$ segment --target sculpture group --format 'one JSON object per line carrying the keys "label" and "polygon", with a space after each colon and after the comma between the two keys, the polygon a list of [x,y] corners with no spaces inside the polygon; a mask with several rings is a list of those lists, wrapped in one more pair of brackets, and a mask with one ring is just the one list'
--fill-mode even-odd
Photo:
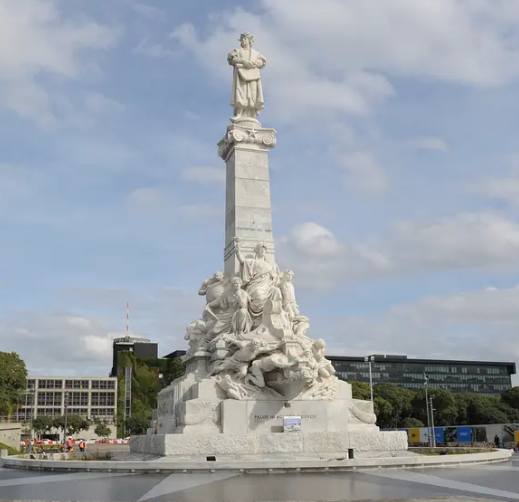
{"label": "sculpture group", "polygon": [[293,281],[294,274],[290,269],[282,272],[274,261],[268,259],[265,244],[257,243],[253,256],[243,256],[239,240],[235,238],[236,255],[240,264],[240,274],[226,278],[223,273],[217,272],[202,284],[198,294],[206,296],[206,305],[201,319],[192,322],[187,329],[186,338],[189,342],[188,357],[210,357],[210,373],[228,398],[240,399],[305,398],[333,398],[337,379],[332,365],[324,356],[325,343],[321,340],[313,340],[307,336],[309,325],[308,318],[300,313],[296,300]]}

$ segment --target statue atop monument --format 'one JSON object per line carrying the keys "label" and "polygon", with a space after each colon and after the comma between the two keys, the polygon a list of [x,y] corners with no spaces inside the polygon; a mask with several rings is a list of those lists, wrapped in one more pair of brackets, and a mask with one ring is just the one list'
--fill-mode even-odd
{"label": "statue atop monument", "polygon": [[231,103],[234,109],[234,121],[255,119],[264,106],[264,101],[261,80],[261,76],[260,69],[264,67],[266,63],[266,58],[253,48],[254,38],[252,34],[243,32],[240,36],[240,48],[234,49],[229,53],[227,59],[229,64],[234,67],[232,96]]}

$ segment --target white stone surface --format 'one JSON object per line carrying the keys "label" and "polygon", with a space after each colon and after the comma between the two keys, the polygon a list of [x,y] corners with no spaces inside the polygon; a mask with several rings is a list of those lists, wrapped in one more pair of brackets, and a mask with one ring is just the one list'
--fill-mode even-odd
{"label": "white stone surface", "polygon": [[234,67],[232,96],[231,103],[233,107],[235,116],[233,120],[242,122],[255,123],[257,115],[263,108],[264,104],[260,69],[264,67],[266,63],[266,58],[253,48],[254,38],[252,34],[248,33],[243,33],[240,37],[240,47],[231,51],[228,55],[228,63]]}
{"label": "white stone surface", "polygon": [[[310,322],[297,304],[293,271],[280,271],[275,258],[272,225],[268,152],[276,143],[276,130],[262,127],[256,118],[263,105],[260,69],[265,65],[265,58],[251,48],[252,36],[242,35],[240,48],[229,54],[229,62],[234,68],[233,101],[235,115],[218,145],[219,154],[227,167],[224,274],[217,272],[202,283],[198,293],[207,299],[201,317],[188,325],[185,337],[189,344],[185,374],[159,393],[157,414],[148,435],[132,439],[132,451],[162,455],[241,455],[345,453],[350,446],[359,451],[398,451],[407,449],[406,435],[400,432],[388,433],[379,431],[371,402],[352,399],[351,386],[336,377],[334,368],[326,358],[324,340],[309,337]],[[283,416],[301,416],[302,432],[283,433]]]}
{"label": "white stone surface", "polygon": [[401,452],[407,450],[408,445],[407,438],[407,433],[404,431],[378,431],[367,429],[363,430],[350,430],[350,447],[359,452],[374,451],[380,452],[384,451],[389,452]]}
{"label": "white stone surface", "polygon": [[170,456],[184,455],[188,456],[213,455],[217,456],[228,455],[270,455],[282,453],[288,453],[312,455],[326,454],[347,455],[349,448],[353,448],[354,452],[399,452],[406,451],[407,445],[406,433],[399,431],[383,432],[377,431],[361,432],[306,432],[271,433],[267,432],[249,433],[195,434],[176,434],[140,436],[131,439],[131,452]]}

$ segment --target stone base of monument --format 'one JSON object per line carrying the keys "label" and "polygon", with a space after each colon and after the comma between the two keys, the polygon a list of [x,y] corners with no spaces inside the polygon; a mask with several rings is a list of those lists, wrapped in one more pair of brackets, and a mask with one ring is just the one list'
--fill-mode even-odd
{"label": "stone base of monument", "polygon": [[205,457],[236,456],[273,456],[279,454],[292,454],[296,459],[298,454],[305,458],[316,457],[353,457],[357,455],[364,456],[367,452],[373,453],[403,452],[407,450],[407,438],[399,431],[382,432],[375,431],[329,432],[305,432],[238,434],[222,433],[214,435],[210,434],[162,434],[135,436],[131,438],[130,445],[131,452],[149,455],[190,457],[194,460]]}
{"label": "stone base of monument", "polygon": [[[337,391],[334,399],[273,399],[239,400],[222,398],[222,392],[211,377],[206,377],[199,381],[193,381],[195,372],[189,372],[160,393],[158,399],[158,413],[152,429],[145,435],[131,437],[130,452],[151,455],[202,458],[213,456],[266,456],[280,454],[290,454],[308,457],[361,455],[370,452],[402,452],[407,450],[407,433],[400,431],[383,432],[374,424],[375,418],[371,402],[353,399],[351,393],[351,385],[342,381],[337,381]],[[287,417],[295,418],[298,423],[296,430],[287,431]]]}

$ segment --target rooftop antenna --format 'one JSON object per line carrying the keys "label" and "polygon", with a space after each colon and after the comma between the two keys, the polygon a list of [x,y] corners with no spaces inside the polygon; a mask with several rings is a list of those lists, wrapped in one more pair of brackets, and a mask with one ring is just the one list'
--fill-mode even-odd
{"label": "rooftop antenna", "polygon": [[129,336],[129,303],[127,300],[126,305],[126,324],[125,328],[126,332],[126,335]]}

